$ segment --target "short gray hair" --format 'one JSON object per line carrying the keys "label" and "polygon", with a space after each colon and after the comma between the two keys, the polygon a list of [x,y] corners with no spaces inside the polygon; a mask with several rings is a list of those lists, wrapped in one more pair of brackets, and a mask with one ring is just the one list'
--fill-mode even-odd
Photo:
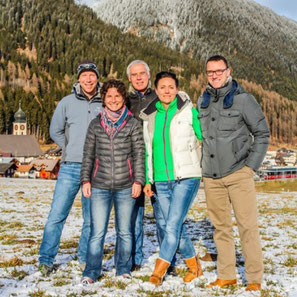
{"label": "short gray hair", "polygon": [[145,61],[141,60],[135,60],[131,62],[127,67],[127,68],[126,72],[129,79],[130,75],[130,69],[133,65],[140,64],[144,65],[147,73],[150,77],[150,69],[148,65]]}

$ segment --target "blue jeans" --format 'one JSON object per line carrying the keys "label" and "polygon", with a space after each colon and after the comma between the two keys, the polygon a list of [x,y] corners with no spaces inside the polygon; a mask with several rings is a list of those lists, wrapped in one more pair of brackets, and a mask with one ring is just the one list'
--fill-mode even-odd
{"label": "blue jeans", "polygon": [[126,189],[113,191],[96,188],[91,188],[91,233],[88,247],[86,267],[83,273],[83,276],[89,276],[93,281],[97,280],[101,273],[104,247],[104,241],[107,230],[112,205],[114,205],[115,211],[116,244],[115,258],[116,274],[121,275],[130,272],[132,265],[132,214],[136,199],[131,197],[131,187]]}
{"label": "blue jeans", "polygon": [[[75,198],[80,188],[80,174],[81,164],[79,163],[66,162],[61,164],[58,179],[56,184],[50,211],[44,230],[43,237],[39,252],[40,255],[39,260],[40,264],[45,264],[49,266],[53,265],[56,256],[58,252],[62,230],[72,206]],[[82,195],[81,200],[82,204],[83,224],[78,249],[78,256],[79,262],[85,262],[86,260],[87,246],[90,234],[90,200]]]}
{"label": "blue jeans", "polygon": [[[145,196],[143,192],[137,199],[134,207],[132,219],[133,223],[132,230],[133,228],[133,238],[132,257],[132,261],[134,265],[141,265],[144,257],[142,247],[143,247],[144,235],[143,225],[145,205]],[[165,234],[166,222],[163,216],[159,202],[155,195],[151,198],[151,202],[153,209],[153,211],[156,222],[157,232],[157,238],[160,247]],[[171,266],[175,266],[176,258],[174,256]]]}
{"label": "blue jeans", "polygon": [[184,223],[189,209],[197,193],[200,183],[200,179],[189,178],[187,179],[177,180],[165,182],[156,182],[156,188],[157,190],[159,203],[164,217],[166,221],[166,225],[165,236],[162,242],[159,253],[159,257],[167,262],[171,262],[178,248],[183,258],[188,259],[195,256],[195,250],[190,238],[187,233],[186,226]]}

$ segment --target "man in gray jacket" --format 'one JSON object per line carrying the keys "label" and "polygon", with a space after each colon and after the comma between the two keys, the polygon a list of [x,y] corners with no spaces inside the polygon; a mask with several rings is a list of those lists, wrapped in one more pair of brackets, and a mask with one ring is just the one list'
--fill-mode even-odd
{"label": "man in gray jacket", "polygon": [[[44,276],[49,275],[53,270],[53,264],[58,251],[62,230],[71,208],[74,200],[80,188],[80,173],[83,154],[83,148],[86,134],[89,123],[98,115],[102,108],[100,93],[100,83],[98,82],[99,74],[97,67],[93,62],[86,60],[80,63],[77,70],[77,76],[78,82],[74,84],[72,94],[65,97],[60,101],[54,113],[50,127],[50,136],[62,149],[62,157],[60,170],[53,197],[51,208],[44,230],[42,242],[40,247],[39,268],[41,272]],[[90,200],[82,195],[83,226],[78,248],[78,260],[82,267],[85,265],[86,259],[87,248],[90,232]]]}
{"label": "man in gray jacket", "polygon": [[214,238],[218,252],[217,267],[218,275],[217,280],[207,285],[208,289],[213,286],[225,287],[236,283],[236,260],[232,226],[231,204],[233,209],[239,230],[245,264],[245,271],[248,284],[246,290],[260,290],[263,274],[263,267],[262,252],[258,229],[256,197],[253,177],[255,172],[260,166],[265,156],[269,142],[269,130],[263,112],[253,96],[245,92],[237,82],[231,78],[231,70],[226,59],[221,56],[213,56],[206,62],[206,71],[208,79],[208,84],[204,93],[198,100],[197,105],[203,135],[202,164],[202,172],[205,189],[208,212],[212,223],[215,227]]}

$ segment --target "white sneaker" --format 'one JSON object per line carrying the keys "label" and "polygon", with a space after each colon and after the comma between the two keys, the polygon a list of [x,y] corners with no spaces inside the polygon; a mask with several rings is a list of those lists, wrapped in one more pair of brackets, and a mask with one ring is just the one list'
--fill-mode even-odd
{"label": "white sneaker", "polygon": [[84,285],[89,285],[95,282],[89,277],[86,276],[81,279],[81,283]]}
{"label": "white sneaker", "polygon": [[121,275],[120,276],[126,279],[132,279],[132,278],[131,274],[127,273],[125,273]]}

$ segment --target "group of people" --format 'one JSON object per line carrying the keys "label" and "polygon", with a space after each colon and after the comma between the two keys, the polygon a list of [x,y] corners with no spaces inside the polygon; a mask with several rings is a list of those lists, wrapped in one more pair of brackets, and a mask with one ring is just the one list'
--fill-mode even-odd
{"label": "group of people", "polygon": [[61,166],[53,197],[51,208],[45,227],[40,249],[39,268],[42,274],[48,276],[54,269],[54,262],[58,251],[62,230],[76,195],[81,187],[83,223],[78,249],[78,260],[83,271],[82,284],[89,284],[98,280],[101,274],[105,238],[112,206],[115,212],[116,245],[114,258],[116,275],[131,279],[131,271],[141,269],[143,258],[142,248],[144,235],[143,227],[145,196],[150,198],[156,222],[159,254],[149,282],[159,287],[166,274],[177,275],[175,268],[177,250],[182,255],[187,267],[187,272],[183,280],[189,282],[203,274],[202,267],[187,231],[185,220],[188,212],[195,198],[202,178],[204,183],[208,213],[215,230],[214,239],[217,249],[217,279],[207,285],[208,289],[214,286],[224,287],[236,284],[236,261],[232,227],[231,206],[234,212],[238,227],[242,246],[248,290],[260,290],[263,274],[263,265],[257,218],[257,207],[253,176],[263,160],[269,143],[269,131],[263,112],[253,96],[245,92],[236,80],[231,78],[231,70],[226,59],[218,55],[209,58],[206,63],[207,87],[198,100],[195,108],[187,94],[179,89],[179,80],[173,72],[163,71],[157,74],[152,89],[149,65],[141,60],[135,60],[128,65],[127,74],[130,84],[128,92],[123,81],[112,79],[100,84],[97,66],[91,61],[85,60],[77,68],[77,80],[71,94],[60,101],[54,113],[50,127],[51,138],[62,148]]}

